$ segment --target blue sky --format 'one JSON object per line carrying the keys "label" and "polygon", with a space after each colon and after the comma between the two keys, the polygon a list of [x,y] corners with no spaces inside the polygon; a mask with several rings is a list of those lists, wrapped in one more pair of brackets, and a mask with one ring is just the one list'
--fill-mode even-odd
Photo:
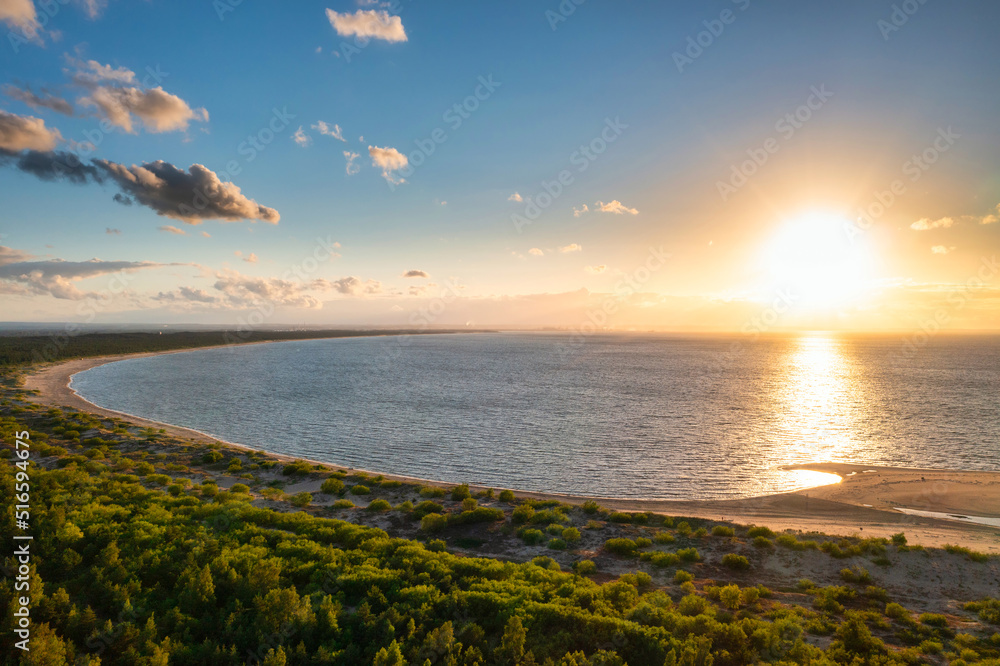
{"label": "blue sky", "polygon": [[[274,306],[271,323],[404,323],[429,300],[447,297],[449,283],[461,294],[436,324],[577,325],[588,308],[614,297],[623,304],[617,326],[740,329],[777,286],[760,259],[785,227],[828,216],[851,222],[946,127],[961,138],[864,233],[865,251],[874,256],[861,283],[829,302],[803,300],[788,326],[836,322],[852,328],[908,328],[925,318],[940,294],[966,284],[998,246],[997,113],[1000,109],[995,31],[1000,9],[992,2],[911,2],[905,24],[885,2],[583,2],[557,21],[560,3],[353,3],[69,2],[48,19],[41,4],[26,16],[25,0],[0,0],[4,31],[35,36],[0,50],[5,91],[0,107],[13,127],[36,118],[60,133],[53,150],[76,150],[94,134],[108,110],[85,102],[99,88],[161,88],[195,115],[165,131],[150,130],[138,106],[131,133],[117,125],[80,155],[129,167],[162,160],[183,170],[197,163],[239,187],[244,196],[280,213],[280,222],[181,218],[159,214],[133,192],[130,207],[111,200],[124,190],[110,177],[83,185],[39,179],[13,164],[27,143],[10,143],[0,182],[5,204],[0,225],[7,269],[0,266],[0,298],[7,320],[79,319],[79,301],[101,297],[103,320],[231,322],[247,311]],[[107,296],[107,273],[45,265],[38,280],[25,275],[30,263],[91,261],[132,262],[128,292]],[[801,276],[785,271],[781,280],[832,282],[855,267],[853,255],[829,262],[821,234],[807,235],[791,254],[816,253],[830,274]],[[955,327],[995,327],[997,298],[988,279],[974,291],[977,306],[954,313]],[[779,147],[736,192],[720,196],[720,182],[770,138]],[[339,255],[292,284],[276,283],[314,251],[317,237],[337,241]],[[572,180],[537,219],[517,230],[516,216],[565,170]],[[412,164],[435,131],[444,138],[417,168],[384,171],[369,148],[392,149]],[[831,93],[788,138],[776,128],[782,117],[806,104],[816,88]],[[572,155],[616,121],[620,131],[581,173]],[[73,117],[22,102],[28,86],[72,103]],[[663,248],[672,258],[635,288],[620,285],[646,263],[651,248]],[[276,114],[294,116],[250,161],[245,140],[267,129]],[[367,12],[382,17],[366,47],[343,27]],[[90,62],[136,74],[130,83],[105,79],[83,83]],[[476,108],[455,127],[453,106],[471,100]],[[344,141],[316,130],[319,120],[339,129]],[[356,153],[357,174],[347,174],[344,152]],[[676,53],[696,55],[678,69]],[[703,49],[686,51],[700,36]],[[413,269],[430,277],[402,277]]]}

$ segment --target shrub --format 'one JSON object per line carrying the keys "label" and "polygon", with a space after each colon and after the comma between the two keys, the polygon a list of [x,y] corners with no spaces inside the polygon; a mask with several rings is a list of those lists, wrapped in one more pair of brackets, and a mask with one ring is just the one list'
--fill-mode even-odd
{"label": "shrub", "polygon": [[492,499],[494,496],[494,488],[489,488],[485,490],[478,491],[475,496],[482,499]]}
{"label": "shrub", "polygon": [[563,531],[563,526],[557,523],[553,523],[546,528],[546,532],[553,535],[561,536]]}
{"label": "shrub", "polygon": [[312,501],[312,495],[307,492],[301,492],[292,496],[289,501],[292,505],[300,508],[308,506]]}
{"label": "shrub", "polygon": [[748,538],[763,537],[771,539],[775,538],[775,533],[770,528],[762,526],[751,526],[748,530],[747,534]]}
{"label": "shrub", "polygon": [[436,498],[443,497],[446,493],[444,489],[439,487],[433,486],[423,486],[419,492],[420,496],[427,498]]}
{"label": "shrub", "polygon": [[712,528],[711,535],[718,537],[730,537],[735,536],[735,530],[730,527],[722,525],[716,525]]}
{"label": "shrub", "polygon": [[391,504],[387,501],[383,499],[377,499],[369,503],[369,505],[365,508],[369,511],[376,512],[383,512],[391,510],[392,508]]}
{"label": "shrub", "polygon": [[741,594],[739,586],[734,584],[723,586],[719,591],[719,598],[721,603],[727,608],[731,610],[737,610],[741,604]]}
{"label": "shrub", "polygon": [[534,508],[527,504],[523,504],[516,507],[512,513],[512,519],[514,523],[521,524],[530,521],[536,513]]}
{"label": "shrub", "polygon": [[593,520],[589,520],[584,527],[585,529],[592,530],[598,530],[604,528],[604,524],[599,521]]}
{"label": "shrub", "polygon": [[579,542],[581,540],[582,536],[580,532],[577,528],[573,527],[569,527],[562,530],[562,537],[566,542],[571,544]]}
{"label": "shrub", "polygon": [[250,493],[250,488],[245,484],[239,483],[231,485],[230,492],[239,493]]}
{"label": "shrub", "polygon": [[647,561],[656,566],[664,568],[675,566],[680,562],[680,558],[674,553],[668,553],[655,551],[645,552],[640,555],[640,560]]}
{"label": "shrub", "polygon": [[292,463],[286,464],[282,469],[282,474],[287,476],[290,475],[304,475],[310,473],[312,470],[312,465],[302,460],[297,460]]}
{"label": "shrub", "polygon": [[530,522],[536,524],[547,524],[568,522],[569,518],[564,514],[557,510],[544,509],[544,510],[535,512],[535,514],[531,517]]}
{"label": "shrub", "polygon": [[676,554],[682,561],[689,562],[697,562],[701,560],[701,557],[696,548],[689,548],[678,550]]}
{"label": "shrub", "polygon": [[364,485],[359,484],[351,487],[350,489],[350,493],[357,496],[367,495],[370,494],[370,489]]}
{"label": "shrub", "polygon": [[338,478],[331,476],[324,480],[321,486],[321,492],[333,495],[340,495],[344,493],[345,488],[345,484]]}
{"label": "shrub", "polygon": [[582,576],[591,574],[595,572],[597,568],[595,563],[590,560],[581,560],[573,564],[573,569],[577,574]]}
{"label": "shrub", "polygon": [[499,500],[504,502],[511,503],[515,501],[515,497],[514,493],[510,490],[502,490],[498,495]]}
{"label": "shrub", "polygon": [[678,584],[682,584],[688,582],[693,581],[694,575],[682,569],[678,569],[675,574],[673,581]]}
{"label": "shrub", "polygon": [[155,469],[153,465],[147,462],[141,462],[136,465],[135,471],[138,476],[143,476],[154,473]]}
{"label": "shrub", "polygon": [[434,513],[424,515],[421,521],[421,529],[428,532],[437,532],[442,530],[446,527],[448,522],[446,517],[440,514]]}
{"label": "shrub", "polygon": [[589,515],[594,515],[600,510],[600,506],[597,502],[592,500],[588,500],[583,503],[582,508],[584,512]]}
{"label": "shrub", "polygon": [[380,487],[386,489],[395,489],[400,487],[403,485],[401,481],[397,480],[384,480],[380,482]]}
{"label": "shrub", "polygon": [[502,509],[496,508],[478,507],[472,510],[463,512],[456,516],[451,517],[450,522],[457,524],[463,524],[489,522],[494,522],[504,520],[505,515]]}
{"label": "shrub", "polygon": [[548,548],[558,550],[565,550],[567,547],[566,541],[561,538],[552,538],[548,544]]}
{"label": "shrub", "polygon": [[646,548],[652,545],[652,541],[650,539],[643,537],[639,537],[634,540],[638,549]]}
{"label": "shrub", "polygon": [[527,545],[536,545],[544,541],[545,537],[544,533],[540,530],[536,529],[527,529],[520,531],[519,536]]}
{"label": "shrub", "polygon": [[966,547],[949,544],[945,544],[944,550],[953,554],[965,555],[969,559],[975,562],[986,562],[989,556],[984,553],[974,551]]}
{"label": "shrub", "polygon": [[338,509],[347,509],[352,508],[355,506],[353,502],[347,499],[342,499],[335,501],[331,508]]}
{"label": "shrub", "polygon": [[183,492],[183,488],[178,484],[172,484],[167,487],[167,492],[173,496],[179,496]]}
{"label": "shrub", "polygon": [[171,478],[164,474],[150,474],[145,477],[150,482],[160,486],[165,486],[171,482]]}
{"label": "shrub", "polygon": [[446,549],[446,544],[443,540],[437,539],[433,539],[428,541],[426,547],[429,551],[434,552],[444,552]]}
{"label": "shrub", "polygon": [[618,512],[612,512],[608,518],[608,520],[615,523],[623,524],[632,523],[632,514],[628,513]]}
{"label": "shrub", "polygon": [[708,602],[702,597],[695,594],[689,594],[682,598],[678,605],[678,610],[682,615],[689,616],[694,616],[701,615],[708,608]]}
{"label": "shrub", "polygon": [[773,542],[765,536],[761,535],[754,537],[752,542],[753,546],[760,549],[767,550],[773,550],[775,546]]}
{"label": "shrub", "polygon": [[635,556],[637,549],[637,544],[633,540],[625,538],[612,538],[605,541],[605,549],[612,553],[622,556]]}
{"label": "shrub", "polygon": [[670,544],[675,542],[675,537],[667,532],[659,532],[655,534],[653,539],[655,543],[660,544]]}
{"label": "shrub", "polygon": [[462,484],[451,488],[451,499],[454,501],[461,501],[471,497],[470,490],[468,484]]}
{"label": "shrub", "polygon": [[872,580],[869,572],[861,566],[856,566],[852,568],[845,568],[840,571],[841,578],[847,582],[862,584],[867,584]]}
{"label": "shrub", "polygon": [[739,571],[744,571],[749,570],[751,566],[749,560],[744,556],[733,553],[728,553],[722,557],[722,565],[732,570]]}
{"label": "shrub", "polygon": [[231,472],[235,472],[242,471],[242,461],[237,457],[233,457],[228,464],[227,471]]}
{"label": "shrub", "polygon": [[682,536],[690,536],[693,530],[690,525],[687,521],[682,521],[677,525],[676,529],[678,533]]}
{"label": "shrub", "polygon": [[918,618],[921,624],[934,627],[947,627],[947,619],[944,615],[929,613],[922,613]]}
{"label": "shrub", "polygon": [[435,513],[440,513],[445,509],[441,504],[428,500],[424,500],[417,505],[413,511],[413,516],[418,519],[428,514]]}
{"label": "shrub", "polygon": [[899,546],[903,546],[907,545],[907,539],[904,533],[900,532],[891,536],[891,540],[894,545]]}
{"label": "shrub", "polygon": [[462,500],[462,504],[463,510],[468,511],[475,509],[478,505],[477,500],[471,497],[468,497]]}
{"label": "shrub", "polygon": [[408,500],[401,503],[395,507],[396,510],[401,512],[408,513],[412,512],[414,509],[414,504]]}

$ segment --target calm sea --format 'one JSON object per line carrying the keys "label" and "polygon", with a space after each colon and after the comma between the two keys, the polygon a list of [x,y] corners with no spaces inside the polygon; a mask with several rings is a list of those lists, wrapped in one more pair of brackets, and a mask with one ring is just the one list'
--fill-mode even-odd
{"label": "calm sea", "polygon": [[1000,337],[938,337],[904,355],[900,337],[845,337],[816,334],[736,343],[737,338],[599,334],[581,340],[562,334],[460,334],[301,341],[203,350],[115,362],[75,375],[71,386],[88,400],[108,408],[207,432],[220,438],[270,451],[376,471],[504,488],[640,498],[736,498],[784,491],[820,483],[814,475],[781,471],[788,464],[821,461],[936,468],[1000,470]]}

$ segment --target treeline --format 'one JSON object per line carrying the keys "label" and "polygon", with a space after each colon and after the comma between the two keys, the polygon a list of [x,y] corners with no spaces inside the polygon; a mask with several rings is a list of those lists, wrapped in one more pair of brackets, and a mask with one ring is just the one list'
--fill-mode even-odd
{"label": "treeline", "polygon": [[165,351],[222,345],[272,341],[280,341],[384,335],[431,333],[447,333],[455,331],[400,330],[273,330],[233,331],[229,330],[160,332],[129,332],[72,334],[63,332],[46,335],[16,336],[0,336],[0,368],[94,356]]}

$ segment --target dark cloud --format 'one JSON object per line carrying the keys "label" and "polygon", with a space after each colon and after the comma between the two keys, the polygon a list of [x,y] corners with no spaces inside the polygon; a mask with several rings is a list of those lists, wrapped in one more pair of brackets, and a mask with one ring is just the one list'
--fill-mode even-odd
{"label": "dark cloud", "polygon": [[[50,295],[59,299],[79,300],[95,296],[94,292],[81,291],[74,283],[80,280],[115,273],[122,275],[141,269],[161,267],[165,264],[150,262],[102,261],[98,259],[82,262],[73,262],[56,259],[39,261],[25,252],[11,248],[0,246],[0,292],[7,293],[38,295]],[[125,281],[120,276],[118,281]]]}
{"label": "dark cloud", "polygon": [[401,277],[408,278],[430,278],[430,275],[426,272],[422,270],[409,270],[403,273]]}
{"label": "dark cloud", "polygon": [[120,193],[118,193],[113,196],[113,200],[122,205],[129,206],[133,205],[134,201],[133,199]]}
{"label": "dark cloud", "polygon": [[101,172],[94,166],[82,162],[75,153],[64,151],[45,151],[29,150],[21,153],[12,153],[0,151],[0,164],[12,164],[19,170],[47,181],[65,180],[77,184],[85,184],[89,182],[102,183],[103,179]]}
{"label": "dark cloud", "polygon": [[13,85],[5,85],[2,91],[10,98],[21,102],[29,106],[34,109],[48,109],[69,116],[75,115],[75,111],[73,105],[67,100],[51,94],[43,89],[43,94],[39,95],[32,91],[30,87],[26,86],[23,89]]}
{"label": "dark cloud", "polygon": [[162,160],[129,167],[104,160],[94,160],[94,164],[103,170],[123,191],[141,204],[151,208],[161,215],[195,224],[207,219],[238,220],[260,220],[275,224],[279,221],[281,215],[275,209],[260,205],[243,195],[239,187],[232,183],[221,181],[216,174],[203,165],[195,164],[185,171]]}

